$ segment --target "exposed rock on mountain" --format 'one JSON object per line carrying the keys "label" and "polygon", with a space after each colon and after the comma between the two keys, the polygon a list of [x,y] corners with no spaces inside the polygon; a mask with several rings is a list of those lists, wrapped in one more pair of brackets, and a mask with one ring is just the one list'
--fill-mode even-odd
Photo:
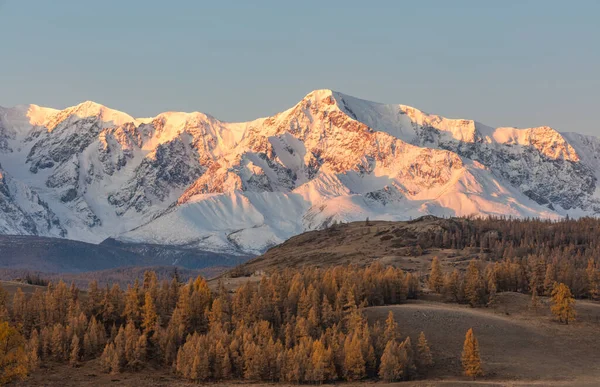
{"label": "exposed rock on mountain", "polygon": [[97,243],[111,236],[121,241],[166,244],[233,253],[258,253],[306,230],[317,229],[337,221],[370,219],[399,220],[430,214],[441,216],[470,215],[501,215],[557,218],[563,216],[596,215],[600,210],[600,197],[596,192],[600,162],[600,139],[571,133],[562,134],[549,127],[522,129],[489,127],[471,120],[452,119],[431,115],[408,106],[378,104],[328,90],[317,90],[307,95],[295,107],[274,116],[243,123],[226,123],[201,113],[165,112],[153,118],[136,118],[89,101],[61,111],[30,105],[0,110],[0,161],[8,178],[0,193],[5,210],[0,216],[0,232],[10,234],[51,235]]}

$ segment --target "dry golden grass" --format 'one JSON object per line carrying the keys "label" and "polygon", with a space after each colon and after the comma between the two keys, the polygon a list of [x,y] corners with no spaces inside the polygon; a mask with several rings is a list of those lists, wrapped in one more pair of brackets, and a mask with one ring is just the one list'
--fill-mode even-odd
{"label": "dry golden grass", "polygon": [[432,217],[424,217],[414,221],[398,222],[378,221],[349,223],[323,230],[310,231],[291,238],[285,242],[269,250],[263,255],[251,260],[224,274],[224,276],[234,277],[289,268],[297,268],[305,266],[322,267],[352,264],[362,266],[378,261],[385,265],[392,265],[410,272],[428,272],[433,257],[438,256],[442,265],[446,270],[456,267],[464,268],[470,259],[480,256],[480,250],[467,248],[462,250],[432,248],[423,251],[418,248],[418,235],[430,230],[443,230],[453,222],[467,222],[468,220],[460,218],[454,219],[443,219]]}

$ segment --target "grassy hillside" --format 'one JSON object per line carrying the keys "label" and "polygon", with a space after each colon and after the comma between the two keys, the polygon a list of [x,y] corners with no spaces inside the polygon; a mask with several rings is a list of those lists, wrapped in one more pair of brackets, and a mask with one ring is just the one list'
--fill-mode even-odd
{"label": "grassy hillside", "polygon": [[450,304],[420,300],[401,305],[367,308],[366,313],[371,321],[385,320],[389,311],[393,312],[403,333],[412,337],[414,343],[420,331],[424,331],[430,343],[436,365],[428,374],[428,378],[460,377],[461,368],[460,358],[465,332],[472,327],[479,341],[485,371],[489,380],[510,380],[535,381],[549,384],[567,379],[578,385],[589,380],[600,380],[600,364],[595,354],[600,345],[600,304],[583,301],[577,304],[579,318],[576,323],[568,325],[557,324],[549,315],[548,300],[544,299],[536,311],[530,308],[530,296],[516,293],[500,293],[494,307],[474,309],[464,305]]}
{"label": "grassy hillside", "polygon": [[363,266],[376,261],[400,267],[408,271],[416,271],[427,270],[429,264],[422,258],[430,258],[434,255],[447,258],[456,263],[478,256],[480,250],[476,248],[457,249],[438,247],[423,248],[420,239],[430,233],[440,233],[469,224],[469,220],[463,218],[445,219],[428,216],[413,221],[399,222],[373,221],[341,224],[322,230],[309,231],[294,237],[279,245],[270,249],[266,253],[239,266],[232,273],[246,274],[263,271],[270,271],[286,268],[297,268],[305,266],[322,267],[351,264]]}

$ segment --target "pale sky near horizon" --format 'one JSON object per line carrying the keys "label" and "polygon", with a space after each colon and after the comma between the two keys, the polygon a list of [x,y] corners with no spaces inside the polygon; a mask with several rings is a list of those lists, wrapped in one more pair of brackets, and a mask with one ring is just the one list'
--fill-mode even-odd
{"label": "pale sky near horizon", "polygon": [[431,113],[452,117],[475,119],[488,125],[525,127],[547,125],[562,131],[572,131],[600,135],[597,113],[600,87],[600,1],[509,0],[503,1],[458,0],[390,1],[287,1],[115,0],[93,1],[71,0],[0,0],[0,106],[32,103],[61,109],[89,99],[138,117],[153,116],[166,110],[201,111],[226,121],[242,121],[270,115],[292,106],[313,89],[327,88],[372,101],[410,105]]}

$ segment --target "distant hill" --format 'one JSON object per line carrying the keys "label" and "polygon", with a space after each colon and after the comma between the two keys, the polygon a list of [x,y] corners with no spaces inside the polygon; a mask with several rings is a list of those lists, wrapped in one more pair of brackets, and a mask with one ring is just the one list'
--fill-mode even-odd
{"label": "distant hill", "polygon": [[201,251],[178,247],[147,244],[131,244],[109,240],[99,244],[93,244],[65,239],[31,236],[0,235],[0,268],[28,270],[56,273],[77,273],[112,269],[121,267],[178,266],[190,269],[202,269],[210,267],[234,266],[244,261],[247,257]]}
{"label": "distant hill", "polygon": [[145,271],[152,271],[156,273],[159,281],[167,280],[170,281],[176,274],[181,282],[186,282],[190,279],[200,276],[211,279],[229,268],[225,267],[213,267],[201,269],[189,269],[171,266],[139,266],[133,267],[129,266],[103,270],[74,273],[61,273],[41,272],[24,269],[6,269],[0,268],[0,284],[3,288],[11,293],[19,287],[25,292],[32,292],[37,288],[45,289],[44,286],[31,285],[26,282],[28,278],[48,282],[57,283],[61,280],[68,284],[73,283],[81,289],[86,289],[91,281],[97,281],[99,286],[103,287],[107,285],[111,286],[116,283],[124,289],[136,280],[143,281]]}
{"label": "distant hill", "polygon": [[367,265],[375,261],[400,267],[408,271],[429,271],[429,259],[437,254],[444,262],[451,261],[455,265],[478,256],[480,249],[467,247],[459,249],[446,248],[442,242],[436,245],[436,236],[452,231],[473,226],[473,221],[467,218],[457,218],[445,219],[432,216],[425,216],[414,220],[399,222],[377,221],[364,221],[340,224],[321,230],[309,231],[294,237],[279,245],[268,250],[265,254],[250,260],[231,270],[226,274],[232,277],[251,274],[256,272],[269,271],[286,268],[298,268],[304,266],[322,267],[351,264],[362,266]]}

